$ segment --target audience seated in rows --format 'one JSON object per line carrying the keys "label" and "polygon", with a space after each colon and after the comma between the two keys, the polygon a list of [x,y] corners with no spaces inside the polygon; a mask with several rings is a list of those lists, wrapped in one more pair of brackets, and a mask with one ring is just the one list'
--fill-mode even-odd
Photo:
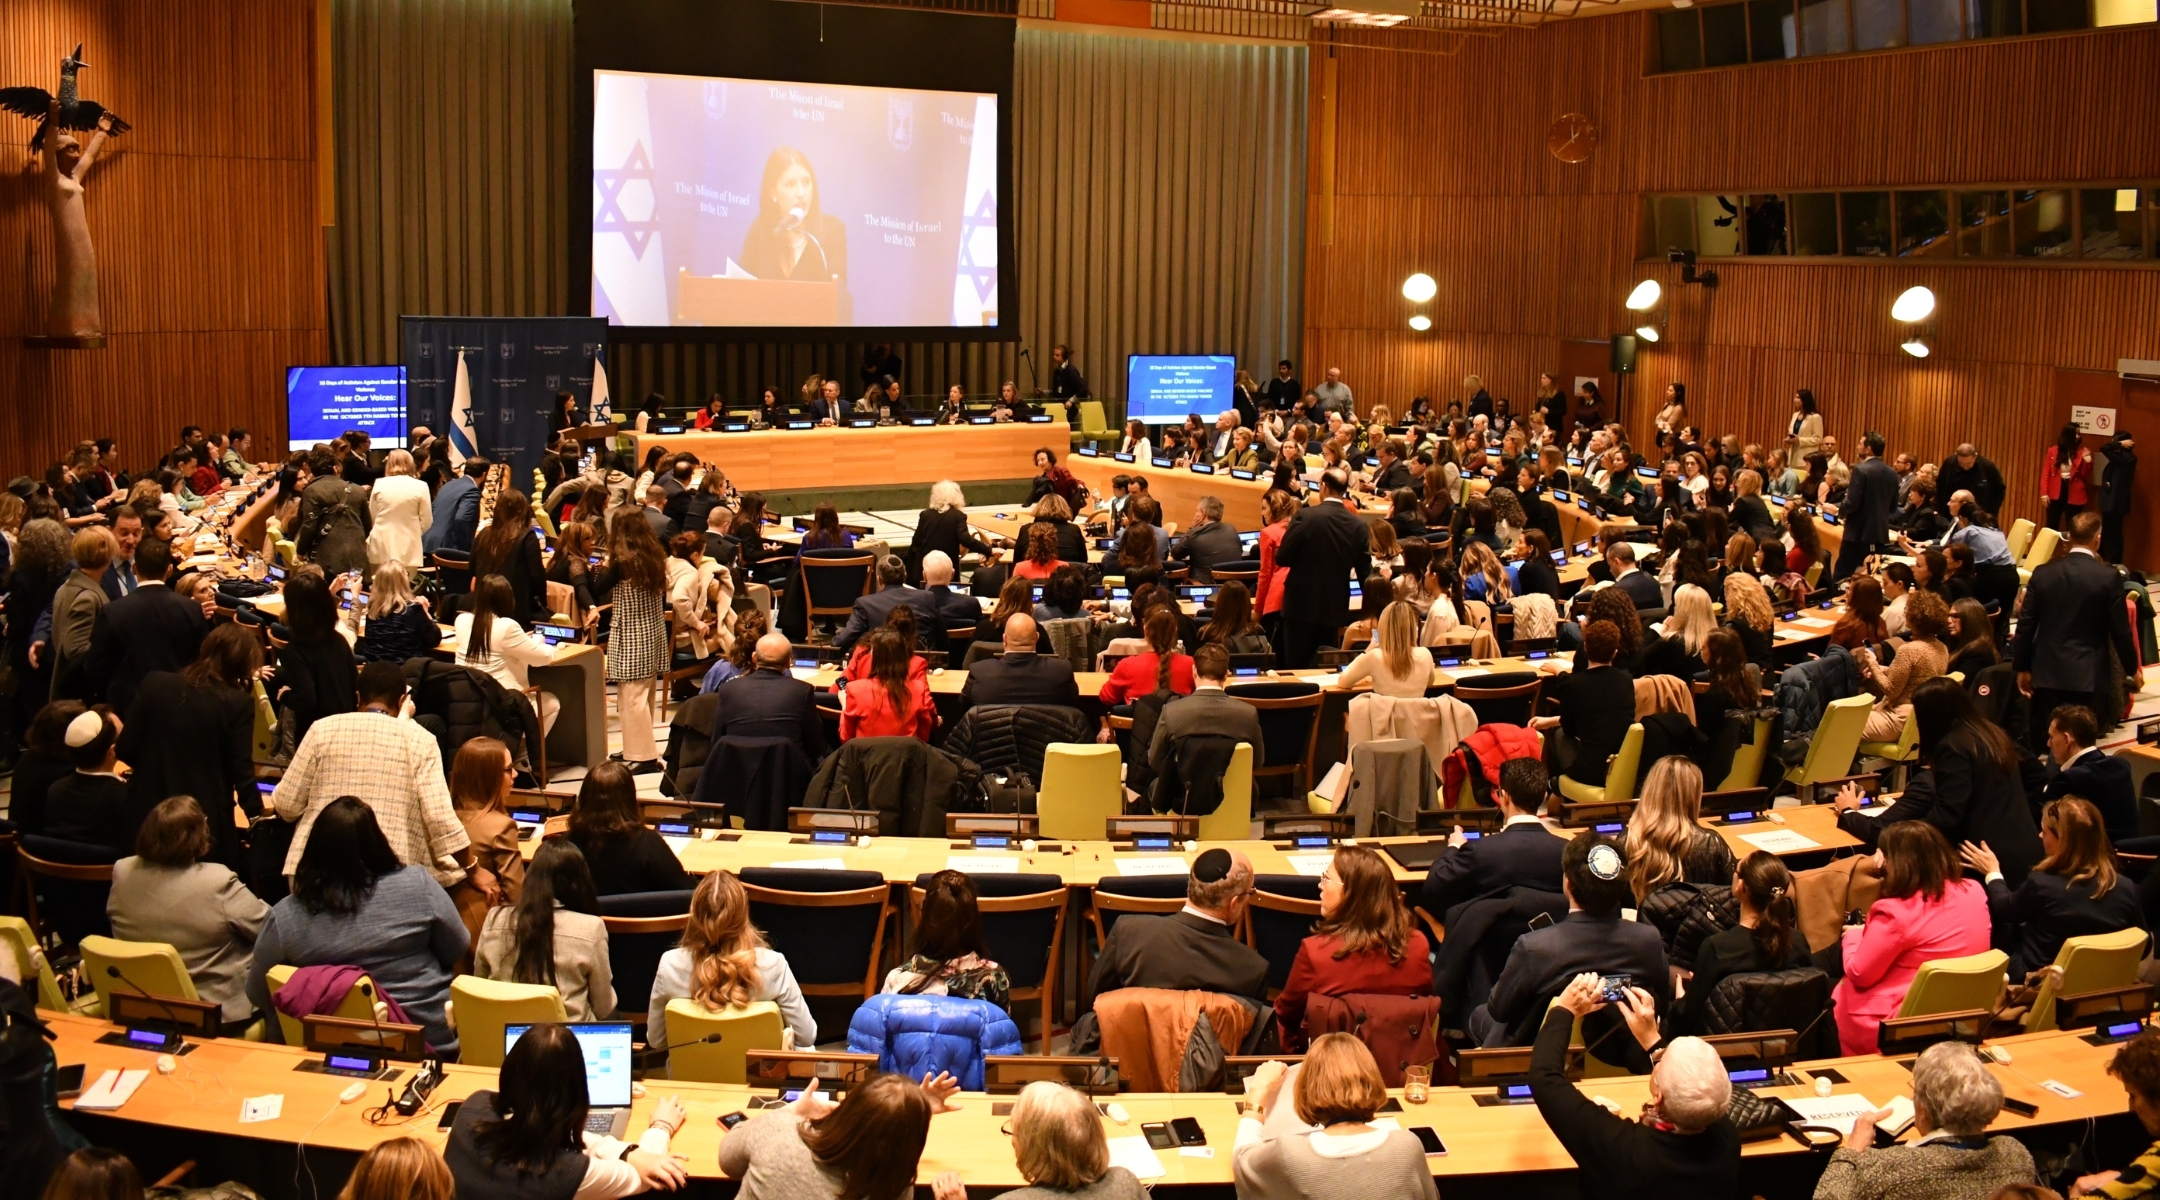
{"label": "audience seated in rows", "polygon": [[[1530,1044],[1549,1002],[1578,974],[1626,975],[1664,1009],[1671,989],[1665,950],[1654,927],[1622,918],[1620,910],[1631,898],[1628,864],[1622,847],[1603,835],[1581,834],[1569,841],[1563,855],[1563,892],[1570,908],[1565,918],[1545,928],[1533,930],[1515,943],[1485,1005],[1469,1013],[1463,1026],[1476,1043],[1488,1047]],[[1583,1030],[1586,1044],[1612,1031],[1611,1025]]]}
{"label": "audience seated in rows", "polygon": [[760,1001],[775,1001],[796,1046],[806,1048],[816,1045],[818,1029],[785,958],[768,946],[761,932],[750,922],[748,897],[733,872],[715,871],[700,878],[690,899],[689,917],[680,946],[662,955],[652,989],[646,1032],[646,1043],[657,1050],[668,1046],[665,1012],[670,1000],[691,999],[709,1010],[720,1011]]}
{"label": "audience seated in rows", "polygon": [[178,794],[156,806],[142,823],[135,839],[135,854],[115,862],[106,906],[114,937],[127,941],[167,943],[177,950],[200,999],[220,1006],[227,1030],[244,1029],[253,1014],[244,985],[257,939],[272,911],[224,863],[203,861],[213,847],[209,822],[194,798]]}
{"label": "audience seated in rows", "polygon": [[598,899],[583,854],[566,838],[544,840],[527,868],[517,903],[491,908],[473,948],[474,972],[482,978],[553,987],[560,993],[570,1021],[602,1020],[614,1015],[616,1006],[609,955],[608,932],[598,914]]}
{"label": "audience seated in rows", "polygon": [[1847,1054],[1876,1053],[1881,1020],[1894,1015],[1923,963],[1986,952],[1990,943],[1986,893],[1980,884],[1961,877],[1958,861],[1941,832],[1924,820],[1896,823],[1883,830],[1875,853],[1883,877],[1879,898],[1870,906],[1864,924],[1845,928],[1841,946],[1842,977],[1833,995],[1842,1051]]}
{"label": "audience seated in rows", "polygon": [[1186,902],[1179,913],[1167,915],[1126,915],[1116,922],[1095,961],[1086,990],[1086,1000],[1123,988],[1208,991],[1263,1000],[1268,963],[1257,951],[1238,940],[1236,935],[1254,889],[1252,865],[1243,853],[1212,847],[1195,857],[1188,880]]}
{"label": "audience seated in rows", "polygon": [[1320,877],[1320,921],[1301,943],[1286,982],[1273,1004],[1284,1050],[1295,1053],[1306,1045],[1306,1013],[1309,996],[1371,995],[1418,996],[1432,992],[1431,946],[1424,932],[1416,928],[1387,862],[1376,852],[1363,846],[1338,849]]}
{"label": "audience seated in rows", "polygon": [[629,1145],[586,1129],[588,1106],[585,1057],[573,1032],[562,1024],[538,1024],[527,1030],[506,1053],[495,1088],[475,1090],[465,1098],[454,1118],[444,1152],[459,1195],[531,1198],[571,1196],[578,1200],[615,1200],[651,1189],[676,1190],[688,1180],[684,1163],[669,1154],[669,1141],[688,1119],[683,1105],[673,1095],[660,1100],[636,1143]]}
{"label": "audience seated in rows", "polygon": [[967,874],[949,869],[932,874],[926,883],[920,911],[915,920],[916,953],[888,972],[881,988],[882,993],[939,995],[987,1001],[1002,1008],[1009,1007],[1010,981],[1006,970],[990,957],[984,938],[975,889]]}
{"label": "audience seated in rows", "polygon": [[605,762],[591,769],[580,787],[570,818],[568,836],[583,854],[598,896],[657,891],[688,891],[696,884],[660,834],[643,824],[638,806],[635,781],[625,763]]}
{"label": "audience seated in rows", "polygon": [[423,866],[401,864],[378,823],[374,809],[348,795],[331,802],[317,812],[308,841],[292,875],[292,894],[277,903],[258,935],[246,983],[246,993],[258,1011],[269,1014],[275,1007],[266,976],[272,966],[336,965],[358,967],[424,1031],[428,1043],[447,1056],[454,1055],[459,1041],[445,1014],[451,978],[471,947],[469,937],[447,893]]}
{"label": "audience seated in rows", "polygon": [[1375,1126],[1375,1115],[1388,1101],[1386,1084],[1369,1048],[1347,1033],[1330,1033],[1316,1039],[1300,1064],[1287,1068],[1279,1060],[1262,1064],[1248,1081],[1248,1094],[1258,1097],[1258,1114],[1241,1117],[1231,1159],[1239,1197],[1257,1200],[1321,1200],[1328,1197],[1361,1196],[1437,1200],[1438,1192],[1420,1140],[1405,1129]]}

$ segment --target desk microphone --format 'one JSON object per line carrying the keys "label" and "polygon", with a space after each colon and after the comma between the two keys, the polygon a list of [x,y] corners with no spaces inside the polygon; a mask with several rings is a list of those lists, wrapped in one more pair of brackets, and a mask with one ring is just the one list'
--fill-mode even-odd
{"label": "desk microphone", "polygon": [[176,1027],[186,1028],[190,1023],[181,1019],[177,1012],[171,1008],[164,998],[150,992],[131,979],[124,975],[117,964],[108,963],[105,968],[105,975],[126,984],[136,992],[156,1005]]}
{"label": "desk microphone", "polygon": [[387,1058],[387,1049],[386,1034],[382,1027],[376,994],[372,980],[364,976],[358,982],[357,986],[368,1003],[368,1010],[375,1034],[375,1047],[378,1058]]}

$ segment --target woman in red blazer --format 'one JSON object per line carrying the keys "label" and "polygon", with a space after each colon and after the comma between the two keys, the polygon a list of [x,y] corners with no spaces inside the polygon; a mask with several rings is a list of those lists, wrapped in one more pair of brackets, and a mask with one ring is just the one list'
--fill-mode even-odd
{"label": "woman in red blazer", "polygon": [[1099,699],[1106,705],[1129,704],[1136,697],[1150,694],[1165,687],[1178,694],[1189,695],[1194,691],[1193,659],[1188,655],[1174,653],[1178,638],[1178,617],[1169,607],[1155,607],[1143,618],[1143,631],[1151,651],[1123,658],[1111,672],[1099,692]]}
{"label": "woman in red blazer", "polygon": [[928,741],[936,723],[936,712],[926,676],[910,672],[911,649],[896,631],[882,627],[869,635],[870,677],[851,683],[844,693],[839,735],[843,742],[858,737],[903,736]]}
{"label": "woman in red blazer", "polygon": [[1343,847],[1320,879],[1321,921],[1301,945],[1285,986],[1274,1004],[1285,1052],[1302,1053],[1307,1041],[1303,1024],[1309,996],[1365,994],[1414,996],[1430,994],[1432,981],[1428,938],[1414,926],[1391,870],[1376,852],[1363,847]]}
{"label": "woman in red blazer", "polygon": [[1895,1014],[1923,962],[1981,954],[1990,948],[1991,929],[1985,891],[1979,883],[1961,877],[1961,868],[1945,837],[1926,820],[1908,820],[1889,825],[1879,833],[1877,858],[1883,874],[1879,899],[1869,908],[1864,925],[1846,927],[1842,936],[1843,977],[1833,992],[1842,1053],[1849,1055],[1877,1054],[1881,1020]]}
{"label": "woman in red blazer", "polygon": [[1259,568],[1255,589],[1255,610],[1271,634],[1279,620],[1289,568],[1277,565],[1276,554],[1291,518],[1300,506],[1290,493],[1277,489],[1268,491],[1263,500],[1264,523],[1258,540]]}
{"label": "woman in red blazer", "polygon": [[2046,524],[2067,533],[2069,518],[2088,503],[2087,482],[2091,467],[2091,453],[2082,446],[2080,431],[2075,423],[2068,423],[2061,428],[2057,443],[2046,453],[2040,474],[2040,492],[2047,505]]}

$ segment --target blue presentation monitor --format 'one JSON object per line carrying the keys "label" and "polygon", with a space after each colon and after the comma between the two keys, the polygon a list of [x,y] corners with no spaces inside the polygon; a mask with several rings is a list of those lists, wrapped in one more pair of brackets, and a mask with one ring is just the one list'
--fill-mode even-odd
{"label": "blue presentation monitor", "polygon": [[1128,357],[1127,417],[1153,425],[1180,424],[1188,414],[1198,414],[1210,424],[1219,413],[1231,407],[1237,361],[1230,355],[1134,355]]}
{"label": "blue presentation monitor", "polygon": [[332,441],[351,429],[369,434],[372,449],[394,449],[406,446],[407,414],[406,369],[402,366],[297,366],[288,368],[288,451],[306,450],[317,443]]}

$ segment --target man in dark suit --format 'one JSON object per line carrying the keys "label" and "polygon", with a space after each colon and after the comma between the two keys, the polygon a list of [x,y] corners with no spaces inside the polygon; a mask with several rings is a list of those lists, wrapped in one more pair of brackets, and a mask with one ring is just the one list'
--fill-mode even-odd
{"label": "man in dark suit", "polygon": [[1614,583],[1629,595],[1639,611],[1664,607],[1663,593],[1657,578],[1636,568],[1636,552],[1632,543],[1621,540],[1606,548],[1605,559]]}
{"label": "man in dark suit", "polygon": [[1276,563],[1292,569],[1285,586],[1282,614],[1283,666],[1292,669],[1313,667],[1318,648],[1335,646],[1343,626],[1349,622],[1349,589],[1352,578],[1362,580],[1371,566],[1370,529],[1365,519],[1343,504],[1350,485],[1340,469],[1322,473],[1320,503],[1301,510],[1291,521],[1277,550]]}
{"label": "man in dark suit", "polygon": [[667,496],[664,486],[656,482],[646,488],[641,514],[652,530],[655,537],[664,548],[677,531],[676,523],[665,512]]}
{"label": "man in dark suit", "polygon": [[984,659],[969,667],[959,703],[963,711],[976,706],[1009,705],[1056,705],[1078,707],[1078,691],[1072,670],[1062,658],[1038,653],[1038,625],[1030,614],[1016,613],[1008,618],[1003,629],[1003,655]]}
{"label": "man in dark suit", "polygon": [[1217,847],[1203,852],[1194,862],[1188,882],[1188,898],[1182,910],[1173,916],[1129,915],[1116,921],[1088,980],[1086,1003],[1107,992],[1128,988],[1210,991],[1264,1000],[1268,962],[1257,951],[1239,941],[1234,932],[1242,918],[1254,886],[1252,865],[1245,855]]}
{"label": "man in dark suit", "polygon": [[1051,383],[1049,394],[1052,399],[1065,407],[1068,422],[1078,428],[1077,402],[1091,397],[1088,384],[1072,361],[1069,347],[1061,342],[1051,349]]}
{"label": "man in dark suit", "polygon": [[1169,559],[1173,565],[1182,564],[1189,566],[1193,583],[1212,583],[1214,565],[1241,560],[1245,553],[1235,526],[1224,521],[1224,504],[1217,496],[1205,495],[1197,501],[1192,526],[1170,546]]}
{"label": "man in dark suit", "polygon": [[1900,491],[1896,472],[1882,457],[1886,443],[1882,434],[1870,429],[1861,438],[1865,457],[1852,469],[1844,500],[1839,507],[1843,536],[1832,579],[1850,577],[1868,555],[1879,551],[1891,541],[1888,522],[1897,505]]}
{"label": "man in dark suit", "polygon": [[1415,481],[1409,465],[1405,460],[1404,449],[1400,441],[1391,438],[1382,440],[1376,449],[1379,465],[1374,474],[1371,492],[1385,498],[1397,489],[1412,488]]}
{"label": "man in dark suit", "polygon": [[132,561],[145,534],[141,512],[122,503],[114,508],[111,515],[112,531],[119,545],[119,552],[100,582],[109,600],[117,600],[134,592],[138,586],[138,578]]}
{"label": "man in dark suit", "polygon": [[152,671],[177,671],[194,661],[209,630],[209,622],[199,604],[175,594],[168,586],[174,559],[170,542],[145,538],[136,549],[135,570],[139,583],[136,592],[108,603],[99,611],[93,631],[87,673],[89,679],[102,682],[104,699],[118,712],[125,713],[144,677]]}
{"label": "man in dark suit", "polygon": [[927,630],[943,628],[932,624],[936,613],[923,592],[906,584],[906,563],[896,556],[888,555],[877,563],[876,574],[880,590],[855,600],[848,623],[833,637],[832,645],[841,650],[848,650],[867,633],[884,625],[895,609],[904,605],[913,609],[918,623],[918,639],[922,638]]}
{"label": "man in dark suit", "polygon": [[838,380],[826,379],[823,383],[819,394],[813,397],[810,403],[810,417],[821,424],[836,424],[845,414],[846,406],[841,397]]}
{"label": "man in dark suit", "polygon": [[1207,643],[1194,652],[1194,692],[1187,696],[1175,696],[1163,706],[1151,739],[1147,759],[1156,779],[1171,776],[1180,743],[1186,738],[1201,734],[1234,738],[1252,745],[1255,764],[1264,763],[1266,754],[1262,729],[1254,706],[1227,695],[1228,654],[1219,644]]}
{"label": "man in dark suit", "polygon": [[462,475],[443,484],[433,499],[433,521],[423,540],[423,548],[430,555],[442,550],[469,553],[477,530],[480,498],[480,481],[490,464],[480,457],[468,457],[462,465]]}
{"label": "man in dark suit", "polygon": [[1276,411],[1287,411],[1295,407],[1304,394],[1301,383],[1295,378],[1292,361],[1282,360],[1278,363],[1276,377],[1261,387],[1261,395],[1267,408]]}
{"label": "man in dark suit", "polygon": [[2048,718],[2063,704],[2087,706],[2107,728],[2119,713],[2110,711],[2107,655],[2111,644],[2132,693],[2143,687],[2143,673],[2129,627],[2120,574],[2096,554],[2102,521],[2097,513],[2079,513],[2070,521],[2070,553],[2036,569],[2029,580],[2011,648],[2020,690],[2031,699],[2031,743],[2036,750],[2046,743]]}
{"label": "man in dark suit", "polygon": [[2072,795],[2092,802],[2102,817],[2111,843],[2119,848],[2125,840],[2139,837],[2139,822],[2131,769],[2126,761],[2102,752],[2097,746],[2099,727],[2094,711],[2083,705],[2071,704],[2054,709],[2047,729],[2049,755],[2057,768],[2044,784],[2043,795],[2048,800]]}
{"label": "man in dark suit", "polygon": [[1999,514],[2007,491],[2002,476],[1996,465],[1979,453],[1972,443],[1962,443],[1940,464],[1936,482],[1936,503],[1947,516],[1955,516],[1949,506],[1951,499],[1958,491],[1968,491],[1982,509],[1992,514]]}
{"label": "man in dark suit", "polygon": [[[1528,934],[1516,942],[1486,1004],[1469,1013],[1464,1029],[1484,1048],[1530,1044],[1549,1004],[1577,974],[1628,975],[1632,986],[1647,990],[1663,1009],[1670,997],[1669,968],[1660,935],[1652,924],[1621,920],[1620,909],[1632,901],[1624,855],[1614,839],[1585,833],[1570,840],[1563,851],[1563,891],[1570,909],[1564,920]],[[1584,1019],[1585,1044],[1604,1036],[1628,1037],[1610,1010]]]}
{"label": "man in dark suit", "polygon": [[921,564],[923,587],[916,608],[919,615],[929,616],[941,630],[972,628],[981,617],[984,610],[973,596],[954,591],[951,586],[956,571],[951,557],[942,551],[933,550],[924,555]]}
{"label": "man in dark suit", "polygon": [[1535,814],[1545,801],[1550,775],[1536,758],[1519,758],[1506,761],[1500,769],[1500,787],[1492,792],[1493,801],[1504,817],[1501,829],[1476,840],[1467,839],[1459,827],[1449,839],[1449,850],[1434,861],[1423,886],[1420,907],[1440,918],[1458,904],[1498,894],[1518,885],[1554,892],[1562,891],[1562,855],[1567,842],[1549,832]]}
{"label": "man in dark suit", "polygon": [[771,631],[759,638],[754,651],[755,671],[728,681],[714,693],[717,700],[710,736],[714,742],[724,737],[784,737],[796,740],[813,765],[824,755],[824,727],[816,706],[812,685],[793,678],[789,671],[792,648],[786,634]]}

